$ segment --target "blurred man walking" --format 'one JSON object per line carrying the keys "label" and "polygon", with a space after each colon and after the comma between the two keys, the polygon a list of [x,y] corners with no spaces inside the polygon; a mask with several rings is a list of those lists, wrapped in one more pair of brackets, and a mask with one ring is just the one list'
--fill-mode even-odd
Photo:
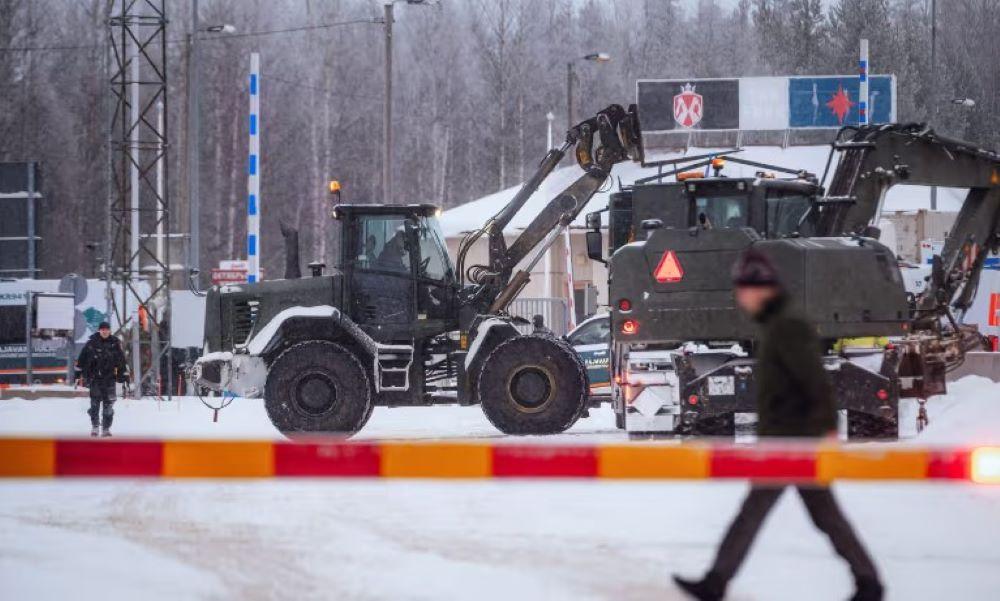
{"label": "blurred man walking", "polygon": [[110,428],[112,424],[114,412],[113,406],[116,400],[115,382],[126,383],[128,379],[124,352],[118,339],[111,335],[110,323],[102,322],[81,351],[77,363],[78,378],[82,379],[84,386],[89,387],[90,399],[90,408],[88,412],[92,424],[91,436],[98,436],[100,426],[100,435],[104,437],[110,436]]}
{"label": "blurred man walking", "polygon": [[[764,254],[748,249],[734,267],[733,279],[736,301],[740,308],[761,326],[761,337],[757,352],[758,433],[762,436],[807,438],[826,436],[836,431],[836,412],[829,381],[822,365],[820,345],[812,326],[788,310],[788,300],[774,265]],[[738,514],[730,526],[719,548],[713,566],[701,580],[692,580],[673,576],[679,587],[696,599],[703,601],[722,600],[729,583],[744,560],[763,522],[785,489],[784,485],[755,485],[750,490]],[[829,537],[836,551],[850,566],[857,586],[851,601],[880,601],[883,595],[883,588],[874,564],[839,507],[831,490],[823,485],[797,485],[797,491],[815,525]]]}

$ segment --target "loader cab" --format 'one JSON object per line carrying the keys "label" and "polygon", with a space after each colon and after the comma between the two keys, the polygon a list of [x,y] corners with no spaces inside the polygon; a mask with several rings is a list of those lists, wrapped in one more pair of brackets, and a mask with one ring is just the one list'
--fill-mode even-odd
{"label": "loader cab", "polygon": [[439,209],[432,205],[342,205],[335,206],[333,216],[342,223],[340,267],[345,279],[344,304],[350,318],[378,342],[388,342],[426,338],[454,328],[455,301],[457,286],[454,272],[437,219]]}

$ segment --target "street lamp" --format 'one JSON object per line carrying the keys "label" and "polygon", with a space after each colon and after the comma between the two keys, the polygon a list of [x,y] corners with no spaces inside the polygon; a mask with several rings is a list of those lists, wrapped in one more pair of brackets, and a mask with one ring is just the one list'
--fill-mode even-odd
{"label": "street lamp", "polygon": [[574,67],[575,61],[581,60],[601,63],[608,62],[612,59],[609,54],[604,52],[598,52],[585,55],[576,59],[567,62],[567,104],[568,128],[572,128],[576,123],[574,107],[574,82],[576,77]]}
{"label": "street lamp", "polygon": [[198,33],[228,34],[236,32],[236,27],[228,23],[214,24],[204,27],[199,27],[198,12],[198,0],[191,0],[192,16],[192,30],[186,35],[187,59],[186,80],[187,90],[187,134],[186,143],[187,149],[189,236],[187,265],[190,277],[194,280],[200,268],[200,172],[199,168],[200,148],[200,69],[199,54],[197,50]]}

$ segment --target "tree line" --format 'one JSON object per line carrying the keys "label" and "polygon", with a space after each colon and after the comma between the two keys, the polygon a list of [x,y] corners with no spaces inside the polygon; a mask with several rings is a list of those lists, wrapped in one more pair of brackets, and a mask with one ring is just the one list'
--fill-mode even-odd
{"label": "tree line", "polygon": [[[1000,16],[996,0],[939,0],[935,23],[928,0],[528,0],[442,0],[428,5],[397,4],[394,37],[394,201],[454,206],[521,182],[546,149],[547,113],[553,113],[557,141],[567,122],[567,62],[574,62],[577,116],[587,116],[610,102],[632,102],[636,78],[847,74],[856,72],[859,37],[870,39],[872,72],[898,76],[898,115],[901,120],[931,121],[938,130],[995,148],[1000,146]],[[334,177],[343,183],[343,202],[380,202],[384,44],[381,0],[201,0],[201,25],[232,24],[240,35],[201,33],[201,269],[244,254],[247,127],[247,74],[250,51],[261,52],[263,257],[269,275],[282,272],[280,220],[300,229],[304,259],[334,260],[335,239],[326,182]],[[0,161],[39,160],[43,165],[44,212],[42,265],[48,278],[72,271],[93,274],[105,233],[110,89],[104,69],[108,0],[0,0]],[[175,232],[188,231],[185,164],[187,47],[182,40],[191,27],[188,1],[167,0],[171,221]],[[606,52],[613,59],[605,64],[575,60],[592,52]],[[331,26],[265,35],[246,34],[308,25]],[[975,107],[953,105],[956,96],[975,99]]]}

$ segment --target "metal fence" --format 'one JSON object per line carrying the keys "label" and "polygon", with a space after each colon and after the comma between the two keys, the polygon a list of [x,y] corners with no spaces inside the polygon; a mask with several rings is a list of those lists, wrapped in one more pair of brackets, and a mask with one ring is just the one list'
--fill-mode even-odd
{"label": "metal fence", "polygon": [[[561,298],[517,298],[510,306],[511,315],[522,317],[530,322],[535,315],[543,316],[545,326],[557,335],[561,336],[567,334],[567,314],[568,308],[566,300]],[[517,325],[518,329],[525,334],[530,333],[534,327],[530,325]]]}

